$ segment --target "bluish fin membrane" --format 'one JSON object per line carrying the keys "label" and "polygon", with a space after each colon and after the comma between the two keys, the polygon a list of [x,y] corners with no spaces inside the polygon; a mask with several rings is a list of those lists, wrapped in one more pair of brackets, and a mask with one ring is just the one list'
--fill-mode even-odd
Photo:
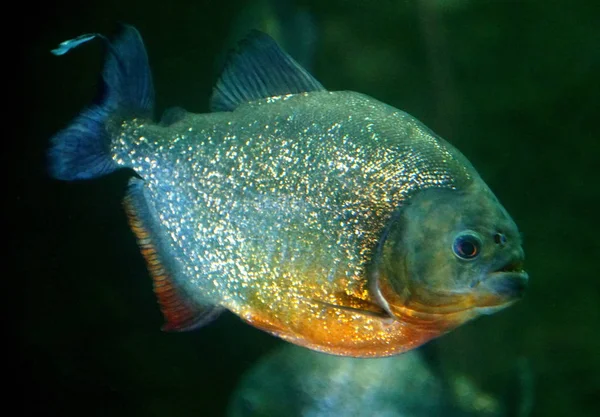
{"label": "bluish fin membrane", "polygon": [[49,172],[54,178],[65,180],[80,180],[98,177],[114,171],[120,167],[111,159],[109,148],[111,139],[106,128],[107,123],[111,118],[128,116],[151,117],[154,100],[154,91],[146,53],[142,40],[137,30],[131,26],[125,26],[120,34],[113,42],[99,34],[86,34],[64,42],[56,49],[52,51],[55,55],[61,55],[76,47],[97,37],[103,39],[107,47],[107,56],[102,74],[103,82],[100,97],[95,104],[84,110],[73,120],[69,126],[55,135],[51,141],[51,147],[48,153]]}
{"label": "bluish fin membrane", "polygon": [[63,55],[72,49],[97,37],[105,38],[102,35],[94,33],[90,34],[84,34],[72,39],[67,40],[60,43],[56,49],[51,50],[51,53],[57,56]]}
{"label": "bluish fin membrane", "polygon": [[108,54],[102,75],[106,88],[106,103],[115,109],[136,114],[134,116],[152,118],[155,96],[151,72],[146,51],[140,33],[132,26],[124,25],[121,34],[112,42],[108,43]]}
{"label": "bluish fin membrane", "polygon": [[192,301],[185,293],[178,288],[175,282],[173,268],[169,266],[169,252],[166,245],[161,244],[159,234],[155,225],[156,221],[149,207],[144,194],[144,182],[137,178],[131,178],[128,190],[124,203],[130,226],[136,235],[141,252],[144,257],[153,280],[155,294],[166,322],[162,329],[166,331],[186,331],[200,327],[216,318],[221,312],[223,308],[216,306],[200,306]]}
{"label": "bluish fin membrane", "polygon": [[51,147],[48,153],[48,165],[50,175],[57,179],[72,181],[95,178],[112,172],[119,168],[110,157],[109,148],[109,138],[106,133],[104,124],[108,117],[108,110],[101,106],[94,106],[85,110],[71,122],[69,126],[55,135],[51,140]]}
{"label": "bluish fin membrane", "polygon": [[210,105],[212,111],[232,111],[241,104],[269,97],[313,91],[325,91],[324,87],[290,56],[280,49],[274,40],[263,32],[253,31],[247,38],[240,42],[238,50],[231,54],[220,78],[215,85]]}

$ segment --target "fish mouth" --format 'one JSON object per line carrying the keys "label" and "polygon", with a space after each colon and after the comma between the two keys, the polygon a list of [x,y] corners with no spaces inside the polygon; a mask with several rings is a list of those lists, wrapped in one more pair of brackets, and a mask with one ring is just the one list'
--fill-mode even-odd
{"label": "fish mouth", "polygon": [[496,273],[500,272],[515,273],[525,273],[524,269],[523,268],[524,264],[524,260],[522,259],[516,259],[510,261],[500,268]]}
{"label": "fish mouth", "polygon": [[489,273],[485,280],[480,283],[484,290],[492,295],[496,300],[498,305],[509,303],[513,302],[522,297],[527,287],[529,277],[523,268],[523,258],[513,259],[505,263],[498,269]]}

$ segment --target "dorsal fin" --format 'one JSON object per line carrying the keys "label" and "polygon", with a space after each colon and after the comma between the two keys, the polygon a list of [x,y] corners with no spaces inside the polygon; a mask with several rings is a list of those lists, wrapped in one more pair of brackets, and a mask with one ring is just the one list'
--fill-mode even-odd
{"label": "dorsal fin", "polygon": [[210,106],[212,111],[232,111],[241,104],[269,97],[313,91],[325,91],[324,87],[290,56],[280,49],[276,42],[269,36],[256,30],[239,43],[237,50],[231,53],[223,71],[213,90]]}

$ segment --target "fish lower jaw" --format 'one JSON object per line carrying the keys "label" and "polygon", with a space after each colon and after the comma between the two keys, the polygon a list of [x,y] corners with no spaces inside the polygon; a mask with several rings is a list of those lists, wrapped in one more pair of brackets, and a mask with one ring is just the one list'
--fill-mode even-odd
{"label": "fish lower jaw", "polygon": [[423,291],[412,293],[408,289],[401,294],[397,292],[384,280],[380,280],[373,287],[373,293],[378,304],[392,317],[397,321],[409,326],[413,325],[419,328],[444,332],[452,329],[474,318],[478,315],[473,297],[470,293],[458,293]]}
{"label": "fish lower jaw", "polygon": [[[501,307],[504,305],[509,305],[523,296],[529,280],[528,274],[523,270],[510,270],[506,271],[502,270],[501,271],[493,272],[487,275],[487,277],[474,288],[490,299],[485,304],[491,304],[490,307]],[[488,305],[482,306],[487,307]]]}
{"label": "fish lower jaw", "polygon": [[496,313],[510,306],[519,300],[512,300],[502,304],[497,305],[493,306],[479,307],[476,310],[479,316],[480,315],[491,315]]}

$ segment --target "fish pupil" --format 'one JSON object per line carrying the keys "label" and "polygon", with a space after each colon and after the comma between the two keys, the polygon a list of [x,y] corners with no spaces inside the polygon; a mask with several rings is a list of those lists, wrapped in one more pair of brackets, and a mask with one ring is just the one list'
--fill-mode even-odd
{"label": "fish pupil", "polygon": [[481,245],[481,241],[475,235],[468,233],[463,233],[456,237],[454,242],[453,249],[455,255],[462,259],[470,260],[478,256],[480,249]]}

